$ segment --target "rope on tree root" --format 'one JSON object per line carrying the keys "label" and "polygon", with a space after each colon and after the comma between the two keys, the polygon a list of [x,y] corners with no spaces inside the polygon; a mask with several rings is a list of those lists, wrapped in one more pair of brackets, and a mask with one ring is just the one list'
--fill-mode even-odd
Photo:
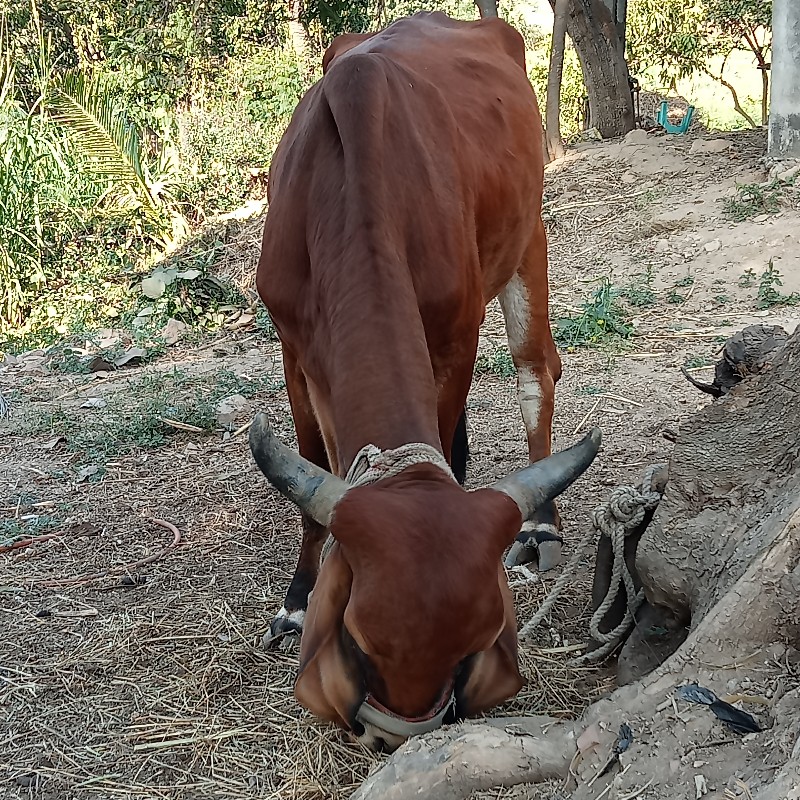
{"label": "rope on tree root", "polygon": [[[573,577],[586,549],[594,539],[596,532],[609,537],[612,545],[613,561],[612,576],[606,597],[594,613],[589,624],[589,630],[593,640],[603,643],[601,647],[574,659],[570,663],[575,666],[591,661],[599,661],[613,651],[633,624],[635,614],[644,599],[643,591],[636,592],[632,577],[626,563],[624,551],[626,537],[636,531],[642,524],[645,514],[657,506],[662,494],[655,489],[655,477],[664,465],[654,465],[645,470],[641,487],[621,486],[615,489],[606,503],[596,508],[593,513],[593,528],[587,531],[549,594],[533,617],[520,631],[520,638],[529,637],[549,612]],[[622,621],[611,632],[600,632],[599,625],[614,602],[623,585],[628,599],[626,611]]]}

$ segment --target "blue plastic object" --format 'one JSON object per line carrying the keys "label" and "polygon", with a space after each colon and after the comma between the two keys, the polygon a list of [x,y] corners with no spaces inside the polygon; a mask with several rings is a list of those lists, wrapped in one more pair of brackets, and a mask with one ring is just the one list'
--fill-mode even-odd
{"label": "blue plastic object", "polygon": [[692,120],[694,111],[694,106],[688,106],[686,114],[678,125],[674,125],[669,122],[667,117],[668,105],[668,101],[662,101],[657,116],[657,122],[669,133],[682,135],[686,133]]}

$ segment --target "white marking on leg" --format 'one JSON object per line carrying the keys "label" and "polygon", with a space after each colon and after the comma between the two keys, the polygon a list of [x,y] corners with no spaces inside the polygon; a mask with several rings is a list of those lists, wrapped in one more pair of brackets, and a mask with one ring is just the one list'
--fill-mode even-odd
{"label": "white marking on leg", "polygon": [[540,380],[530,367],[525,366],[518,369],[518,400],[526,429],[532,432],[538,428],[541,413],[543,392]]}
{"label": "white marking on leg", "polygon": [[277,620],[287,620],[296,625],[302,630],[306,611],[300,610],[290,612],[283,606],[276,615],[268,631],[262,636],[262,642],[264,646],[268,645],[278,634],[273,634],[272,627]]}
{"label": "white marking on leg", "polygon": [[[515,274],[500,294],[499,299],[503,311],[510,350],[515,359],[528,343],[531,321],[530,300],[527,288],[519,275]],[[535,431],[539,424],[543,394],[540,380],[529,366],[518,366],[518,399],[526,429],[530,432]]]}
{"label": "white marking on leg", "polygon": [[304,621],[306,612],[303,610],[298,610],[289,614],[288,617],[289,621],[295,624],[302,629]]}
{"label": "white marking on leg", "polygon": [[526,344],[530,325],[530,303],[527,288],[519,275],[515,274],[501,292],[499,298],[505,321],[509,347],[512,353],[518,352]]}

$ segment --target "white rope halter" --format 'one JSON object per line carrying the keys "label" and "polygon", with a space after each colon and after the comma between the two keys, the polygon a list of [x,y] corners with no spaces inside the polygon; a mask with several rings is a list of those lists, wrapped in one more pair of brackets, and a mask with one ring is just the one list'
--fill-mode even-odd
{"label": "white rope halter", "polygon": [[[345,481],[353,487],[370,485],[399,474],[409,467],[418,464],[431,464],[441,469],[455,482],[455,477],[446,459],[435,447],[424,443],[408,443],[394,449],[383,450],[372,444],[367,444],[359,450],[346,475]],[[333,546],[334,538],[329,534],[321,552],[320,564],[324,561]]]}

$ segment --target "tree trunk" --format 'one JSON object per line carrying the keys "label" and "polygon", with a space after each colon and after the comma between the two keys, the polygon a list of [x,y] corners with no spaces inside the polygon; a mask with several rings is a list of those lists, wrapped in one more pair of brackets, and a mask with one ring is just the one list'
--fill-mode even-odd
{"label": "tree trunk", "polygon": [[614,22],[617,33],[623,53],[625,50],[626,28],[627,8],[627,0],[603,0]]}
{"label": "tree trunk", "polygon": [[[567,32],[575,46],[581,65],[590,105],[590,126],[596,127],[604,139],[624,135],[635,127],[633,103],[628,81],[629,76],[623,48],[615,21],[603,0],[568,0]],[[551,7],[555,8],[556,0],[549,0]]]}
{"label": "tree trunk", "polygon": [[563,157],[565,151],[561,135],[560,122],[560,97],[566,36],[567,0],[556,0],[554,12],[554,21],[547,88],[546,107],[546,123],[545,123],[547,150],[551,160]]}
{"label": "tree trunk", "polygon": [[[766,370],[745,380],[682,425],[671,462],[669,482],[651,523],[640,541],[637,565],[651,610],[678,621],[682,630],[677,649],[657,666],[647,675],[591,705],[577,722],[535,717],[500,718],[461,724],[407,742],[354,794],[354,800],[375,797],[400,800],[422,797],[462,800],[478,790],[562,778],[573,800],[594,800],[599,797],[649,797],[676,800],[747,798],[754,800],[799,800],[800,792],[800,689],[797,679],[800,651],[800,336],[800,327]],[[684,702],[674,690],[693,682],[753,715],[762,731],[743,739],[719,722],[712,707]],[[632,728],[632,743],[618,757],[619,764],[604,772],[621,724]],[[650,645],[628,641],[621,662]],[[656,642],[662,633],[652,630],[648,635]]]}
{"label": "tree trunk", "polygon": [[289,19],[288,23],[289,33],[289,38],[293,49],[299,61],[305,61],[309,55],[310,45],[308,34],[301,21],[303,6],[302,0],[290,0],[288,9],[289,13]]}
{"label": "tree trunk", "polygon": [[[784,522],[800,508],[800,369],[800,328],[776,356],[771,368],[738,384],[733,390],[684,423],[676,443],[670,467],[669,483],[652,521],[639,544],[635,563],[650,606],[662,612],[666,624],[657,627],[669,629],[696,625],[764,548],[769,546],[782,529]],[[650,642],[633,637],[623,648],[620,663],[646,661]],[[741,628],[751,623],[763,628],[773,621],[751,618],[736,623]]]}
{"label": "tree trunk", "polygon": [[800,158],[800,60],[796,57],[800,44],[800,5],[794,0],[772,0],[772,24],[771,95],[769,114],[769,130],[768,155],[773,158],[782,159]]}
{"label": "tree trunk", "polygon": [[481,18],[494,17],[499,17],[497,0],[475,0],[475,3],[479,10],[480,16]]}

